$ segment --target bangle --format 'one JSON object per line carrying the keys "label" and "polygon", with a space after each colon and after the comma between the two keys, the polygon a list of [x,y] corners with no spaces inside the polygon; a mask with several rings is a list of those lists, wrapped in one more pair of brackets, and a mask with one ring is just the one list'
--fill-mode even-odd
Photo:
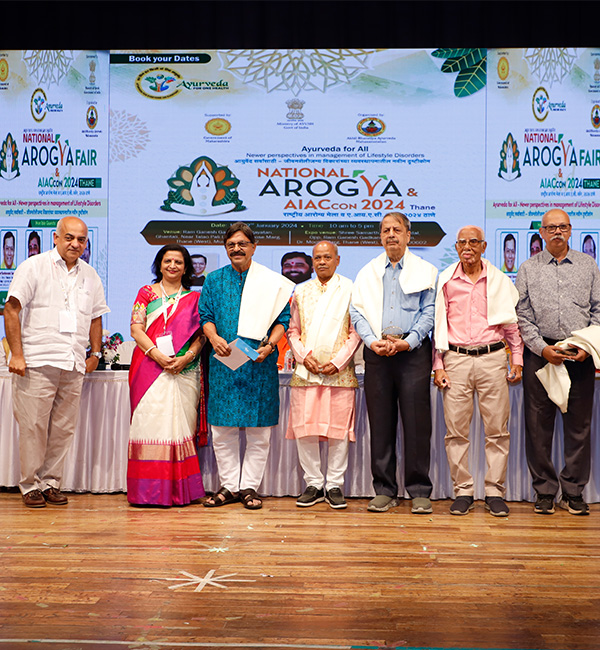
{"label": "bangle", "polygon": [[152,350],[158,347],[155,345],[153,345],[147,349],[144,353],[145,357],[146,355],[147,357],[150,352]]}
{"label": "bangle", "polygon": [[193,360],[196,356],[196,354],[193,350],[189,349],[186,352],[186,354],[191,354]]}

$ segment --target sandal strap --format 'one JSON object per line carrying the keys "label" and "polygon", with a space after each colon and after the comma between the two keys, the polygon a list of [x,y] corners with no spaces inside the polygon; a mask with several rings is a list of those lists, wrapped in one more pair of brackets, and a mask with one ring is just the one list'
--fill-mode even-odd
{"label": "sandal strap", "polygon": [[213,498],[215,498],[219,495],[221,495],[226,498],[225,499],[225,500],[234,499],[236,498],[234,494],[228,489],[225,487],[221,487],[218,491],[218,492],[214,494]]}
{"label": "sandal strap", "polygon": [[246,503],[252,500],[256,500],[263,501],[258,495],[256,491],[252,488],[247,488],[239,491],[239,498],[245,503]]}

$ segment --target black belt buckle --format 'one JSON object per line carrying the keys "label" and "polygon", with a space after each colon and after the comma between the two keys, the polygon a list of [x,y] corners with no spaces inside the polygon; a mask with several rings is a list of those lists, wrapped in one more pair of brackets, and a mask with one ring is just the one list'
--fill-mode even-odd
{"label": "black belt buckle", "polygon": [[501,341],[495,342],[497,343],[490,344],[476,348],[468,349],[464,347],[458,346],[451,344],[449,345],[449,349],[456,352],[460,354],[464,354],[470,356],[479,356],[493,352],[501,349],[504,347],[504,343]]}

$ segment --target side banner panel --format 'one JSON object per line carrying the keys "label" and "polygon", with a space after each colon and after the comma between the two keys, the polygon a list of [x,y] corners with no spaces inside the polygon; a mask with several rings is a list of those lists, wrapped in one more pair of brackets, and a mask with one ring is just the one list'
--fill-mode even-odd
{"label": "side banner panel", "polygon": [[494,263],[513,275],[523,260],[540,251],[542,243],[538,231],[543,214],[552,207],[560,207],[569,214],[573,226],[570,244],[572,248],[589,253],[598,262],[600,222],[600,49],[556,48],[544,49],[488,50],[487,167],[486,208],[488,240],[494,244],[495,256]]}
{"label": "side banner panel", "polygon": [[108,124],[109,52],[66,51],[0,51],[0,244],[0,309],[4,304],[15,267],[29,256],[52,248],[56,223],[62,216],[73,215],[79,216],[88,224],[90,249],[83,255],[98,271],[105,285],[107,280]]}

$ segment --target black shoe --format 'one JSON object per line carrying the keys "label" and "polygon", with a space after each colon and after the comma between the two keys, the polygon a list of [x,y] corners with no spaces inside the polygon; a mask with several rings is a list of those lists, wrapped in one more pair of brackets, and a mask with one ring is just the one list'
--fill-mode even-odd
{"label": "black shoe", "polygon": [[450,513],[454,515],[465,515],[474,508],[474,501],[473,496],[463,495],[457,497],[454,501],[450,507]]}
{"label": "black shoe", "polygon": [[538,494],[537,497],[534,508],[534,512],[538,514],[547,515],[554,514],[555,510],[554,501],[554,495],[542,494]]}
{"label": "black shoe", "polygon": [[342,493],[341,489],[336,487],[331,489],[327,491],[326,499],[331,508],[338,509],[342,509],[347,507],[347,504]]}
{"label": "black shoe", "polygon": [[302,495],[297,499],[296,504],[299,507],[308,507],[316,504],[325,500],[324,491],[313,486],[308,486]]}
{"label": "black shoe", "polygon": [[575,515],[589,515],[589,506],[583,499],[581,495],[577,496],[571,496],[563,492],[559,505],[562,508],[568,510],[569,513]]}
{"label": "black shoe", "polygon": [[497,496],[491,496],[485,498],[485,509],[489,511],[492,516],[501,517],[505,517],[509,515],[509,509],[505,502],[501,497]]}

